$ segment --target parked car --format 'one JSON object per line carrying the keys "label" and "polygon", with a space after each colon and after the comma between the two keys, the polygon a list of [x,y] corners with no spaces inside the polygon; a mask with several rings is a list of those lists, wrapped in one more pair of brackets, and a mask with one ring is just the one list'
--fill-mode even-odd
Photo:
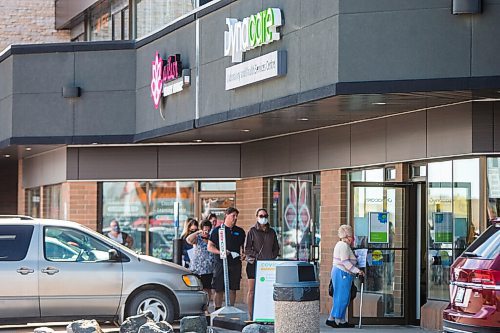
{"label": "parked car", "polygon": [[451,298],[449,306],[443,312],[443,331],[448,332],[500,332],[500,223],[496,223],[491,226],[470,245],[462,255],[455,260],[451,267],[450,274],[450,294]]}
{"label": "parked car", "polygon": [[203,314],[208,304],[207,294],[203,292],[200,280],[188,270],[180,266],[152,257],[139,254],[86,227],[74,222],[23,217],[0,217],[0,274],[2,282],[0,286],[0,323],[25,323],[33,321],[61,321],[81,319],[114,320],[121,322],[127,317],[148,310],[152,311],[156,321],[165,320],[170,322],[183,316]]}

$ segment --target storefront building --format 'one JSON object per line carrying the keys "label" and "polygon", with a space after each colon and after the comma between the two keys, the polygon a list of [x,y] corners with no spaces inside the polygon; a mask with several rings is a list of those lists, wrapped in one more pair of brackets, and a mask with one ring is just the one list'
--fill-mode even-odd
{"label": "storefront building", "polygon": [[[398,0],[374,4],[370,1],[213,1],[184,15],[163,29],[136,40],[14,46],[0,56],[0,138],[2,182],[12,184],[17,177],[17,200],[2,208],[2,212],[75,220],[105,233],[112,218],[118,218],[124,230],[134,235],[136,250],[170,260],[172,241],[186,217],[200,218],[233,205],[240,209],[239,225],[248,230],[255,222],[255,208],[266,207],[279,236],[282,258],[311,261],[317,266],[321,284],[321,312],[328,312],[331,304],[327,289],[337,231],[340,224],[351,224],[355,230],[357,248],[367,248],[366,313],[362,314],[366,323],[417,324],[438,329],[441,309],[448,303],[449,265],[498,213],[500,193],[499,138],[500,62],[496,61],[500,45],[494,32],[500,29],[500,1],[483,1],[483,12],[454,15],[451,1]],[[359,316],[354,305],[351,317]]]}

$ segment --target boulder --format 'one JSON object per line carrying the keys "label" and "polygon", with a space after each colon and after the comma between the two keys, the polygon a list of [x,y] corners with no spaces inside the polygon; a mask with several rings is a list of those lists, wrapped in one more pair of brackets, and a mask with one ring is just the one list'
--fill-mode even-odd
{"label": "boulder", "polygon": [[143,325],[139,328],[138,333],[175,333],[171,325],[165,322],[161,322],[157,323],[150,321]]}
{"label": "boulder", "polygon": [[71,323],[67,325],[66,329],[67,333],[103,333],[103,332],[96,320],[79,320]]}
{"label": "boulder", "polygon": [[272,325],[263,325],[254,323],[249,325],[248,325],[243,328],[242,333],[273,333],[274,331],[274,326]]}
{"label": "boulder", "polygon": [[199,333],[206,333],[207,331],[207,320],[205,316],[189,316],[182,318],[180,322],[180,333],[194,332]]}
{"label": "boulder", "polygon": [[148,311],[138,315],[128,317],[128,318],[121,324],[119,333],[138,333],[140,327],[149,322],[150,322],[154,323],[153,319],[152,321],[153,316],[152,312]]}
{"label": "boulder", "polygon": [[52,328],[46,327],[39,327],[34,329],[34,333],[51,333],[55,332]]}

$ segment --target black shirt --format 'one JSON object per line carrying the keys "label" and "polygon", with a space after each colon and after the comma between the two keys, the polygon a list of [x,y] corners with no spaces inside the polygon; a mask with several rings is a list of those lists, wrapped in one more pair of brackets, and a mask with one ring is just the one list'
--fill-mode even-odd
{"label": "black shirt", "polygon": [[[244,244],[245,240],[245,231],[241,228],[237,226],[230,228],[226,226],[225,228],[226,244],[226,249],[233,252],[240,254],[241,248]],[[219,249],[219,232],[220,226],[212,230],[210,234],[210,241],[212,241],[217,249]],[[236,264],[241,263],[241,257],[234,258],[230,255],[227,255],[228,265],[232,265]],[[220,256],[216,256],[217,259],[221,261]]]}

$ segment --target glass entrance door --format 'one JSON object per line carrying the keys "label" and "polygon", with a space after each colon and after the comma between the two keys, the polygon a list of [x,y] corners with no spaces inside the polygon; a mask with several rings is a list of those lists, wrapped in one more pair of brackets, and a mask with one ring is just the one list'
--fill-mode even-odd
{"label": "glass entrance door", "polygon": [[[409,192],[407,185],[389,185],[383,184],[351,183],[351,202],[350,221],[355,233],[355,249],[366,249],[366,261],[363,303],[363,322],[377,324],[389,323],[396,324],[404,324],[408,323],[406,316],[408,304],[408,293],[406,288],[411,284],[408,280],[408,246]],[[353,302],[352,314],[356,323],[359,316],[359,292],[358,299]]]}

